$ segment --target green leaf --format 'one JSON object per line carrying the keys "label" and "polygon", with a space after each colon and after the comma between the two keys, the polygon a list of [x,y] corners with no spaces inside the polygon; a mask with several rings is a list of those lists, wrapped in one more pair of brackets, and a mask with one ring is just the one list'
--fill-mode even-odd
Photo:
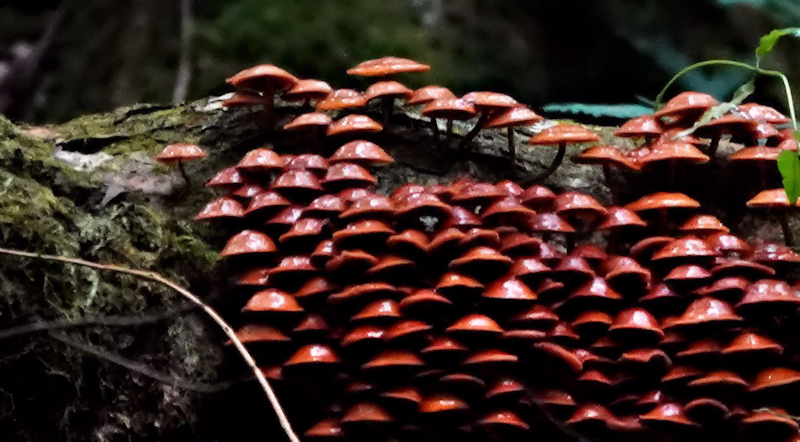
{"label": "green leaf", "polygon": [[783,180],[783,185],[790,203],[794,205],[800,196],[800,158],[796,152],[787,150],[780,153],[777,160],[779,170]]}
{"label": "green leaf", "polygon": [[638,104],[629,104],[625,103],[621,104],[597,104],[575,103],[552,103],[542,107],[543,112],[551,112],[573,114],[586,114],[595,117],[610,117],[614,118],[627,119],[653,113],[653,110],[649,107]]}
{"label": "green leaf", "polygon": [[792,28],[777,29],[761,37],[759,44],[756,50],[757,65],[764,56],[771,52],[775,45],[781,37],[788,35],[800,37],[800,28],[794,27]]}
{"label": "green leaf", "polygon": [[800,130],[793,130],[792,133],[796,141],[800,142]]}

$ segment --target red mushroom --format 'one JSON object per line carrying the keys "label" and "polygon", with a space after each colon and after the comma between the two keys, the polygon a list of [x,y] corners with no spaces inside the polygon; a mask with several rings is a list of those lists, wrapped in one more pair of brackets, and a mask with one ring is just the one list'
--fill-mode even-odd
{"label": "red mushroom", "polygon": [[528,144],[535,145],[558,145],[558,151],[550,166],[544,171],[528,180],[529,183],[534,183],[542,181],[553,173],[558,168],[566,154],[566,148],[568,143],[584,143],[600,141],[600,137],[588,130],[579,126],[564,124],[561,124],[548,128],[531,137]]}
{"label": "red mushroom", "polygon": [[155,160],[168,165],[177,164],[179,170],[186,183],[187,187],[191,186],[190,180],[183,166],[183,162],[186,161],[205,158],[207,153],[197,146],[192,144],[182,143],[175,143],[167,146],[155,156]]}

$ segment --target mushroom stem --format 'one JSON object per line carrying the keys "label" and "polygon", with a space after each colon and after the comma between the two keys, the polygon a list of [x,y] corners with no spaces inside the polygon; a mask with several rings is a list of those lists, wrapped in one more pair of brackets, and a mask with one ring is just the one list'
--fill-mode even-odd
{"label": "mushroom stem", "polygon": [[778,212],[778,219],[781,226],[786,246],[792,246],[794,242],[792,232],[788,222],[788,216],[787,211],[783,210]]}
{"label": "mushroom stem", "polygon": [[512,176],[517,177],[516,158],[515,143],[513,127],[509,126],[507,129],[507,135],[509,154],[509,158]]}
{"label": "mushroom stem", "polygon": [[643,137],[645,138],[645,143],[646,145],[650,145],[656,140],[656,136],[652,134],[647,134]]}
{"label": "mushroom stem", "polygon": [[708,152],[709,157],[713,160],[716,154],[721,136],[722,135],[718,132],[714,134],[709,145]]}
{"label": "mushroom stem", "polygon": [[438,144],[440,137],[438,125],[438,122],[436,118],[430,118],[430,119],[432,134],[434,138],[437,142]]}
{"label": "mushroom stem", "polygon": [[605,182],[606,187],[608,188],[611,195],[611,200],[612,204],[615,203],[616,198],[615,197],[615,188],[612,177],[611,172],[611,168],[610,164],[602,164]]}
{"label": "mushroom stem", "polygon": [[274,126],[275,100],[274,96],[271,92],[264,101],[263,117],[265,126],[268,133],[274,132]]}
{"label": "mushroom stem", "polygon": [[566,142],[560,142],[559,145],[559,149],[556,155],[551,164],[546,170],[535,176],[526,182],[527,185],[534,184],[540,182],[548,177],[559,167],[563,160],[565,156],[566,152]]}
{"label": "mushroom stem", "polygon": [[763,189],[767,188],[766,171],[764,162],[759,162],[759,177],[761,188]]}
{"label": "mushroom stem", "polygon": [[469,142],[476,137],[477,133],[483,128],[483,126],[490,117],[490,112],[484,110],[479,117],[475,125],[460,142],[459,147],[460,149],[464,149]]}
{"label": "mushroom stem", "polygon": [[191,187],[191,182],[187,173],[186,172],[182,161],[179,160],[177,164],[178,164],[178,168],[182,176],[186,183],[186,187],[189,188]]}
{"label": "mushroom stem", "polygon": [[381,103],[383,108],[382,123],[384,127],[388,124],[390,116],[392,112],[394,104],[394,97],[384,97]]}
{"label": "mushroom stem", "polygon": [[447,120],[446,135],[445,139],[448,144],[452,137],[453,127],[453,120],[452,118],[448,118]]}

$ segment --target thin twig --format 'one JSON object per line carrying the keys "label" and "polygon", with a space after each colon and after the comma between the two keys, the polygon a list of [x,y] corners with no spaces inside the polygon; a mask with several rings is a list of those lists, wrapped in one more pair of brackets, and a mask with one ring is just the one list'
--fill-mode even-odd
{"label": "thin twig", "polygon": [[293,430],[289,421],[273,389],[251,355],[236,335],[234,331],[217,312],[192,293],[186,289],[155,272],[146,271],[111,265],[97,263],[77,258],[39,254],[12,249],[0,248],[0,254],[62,262],[102,270],[109,270],[115,272],[132,275],[140,278],[153,281],[167,286],[174,290],[184,297],[202,308],[211,319],[215,321],[235,346],[244,360],[251,369],[268,398],[288,439],[292,442],[300,442],[299,438]]}
{"label": "thin twig", "polygon": [[132,371],[154,379],[162,383],[176,387],[204,393],[215,393],[226,389],[236,382],[226,382],[213,384],[200,382],[188,382],[174,376],[154,370],[144,364],[124,358],[118,355],[109,352],[99,347],[74,340],[63,333],[50,332],[49,336],[58,341],[78,350],[108,361],[121,366]]}

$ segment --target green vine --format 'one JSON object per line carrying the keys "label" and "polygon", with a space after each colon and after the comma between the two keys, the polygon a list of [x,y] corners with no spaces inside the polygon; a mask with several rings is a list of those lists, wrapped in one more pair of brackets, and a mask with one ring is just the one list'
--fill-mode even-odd
{"label": "green vine", "polygon": [[[656,97],[655,109],[661,108],[664,102],[664,97],[669,88],[683,75],[695,69],[715,65],[725,65],[749,70],[753,73],[753,77],[736,91],[730,101],[721,103],[705,112],[701,118],[689,129],[679,135],[688,135],[699,127],[714,119],[722,116],[740,104],[753,93],[755,88],[754,81],[758,75],[769,76],[778,78],[783,82],[787,104],[792,122],[793,134],[796,140],[800,141],[800,135],[791,88],[787,76],[780,71],[761,68],[761,60],[771,52],[780,38],[784,36],[800,37],[800,28],[786,28],[774,30],[762,37],[755,51],[755,64],[750,64],[738,61],[721,59],[703,61],[684,68],[676,74],[669,80]],[[783,185],[790,203],[794,206],[800,197],[800,155],[796,152],[787,150],[779,154],[777,165],[782,177]]]}

